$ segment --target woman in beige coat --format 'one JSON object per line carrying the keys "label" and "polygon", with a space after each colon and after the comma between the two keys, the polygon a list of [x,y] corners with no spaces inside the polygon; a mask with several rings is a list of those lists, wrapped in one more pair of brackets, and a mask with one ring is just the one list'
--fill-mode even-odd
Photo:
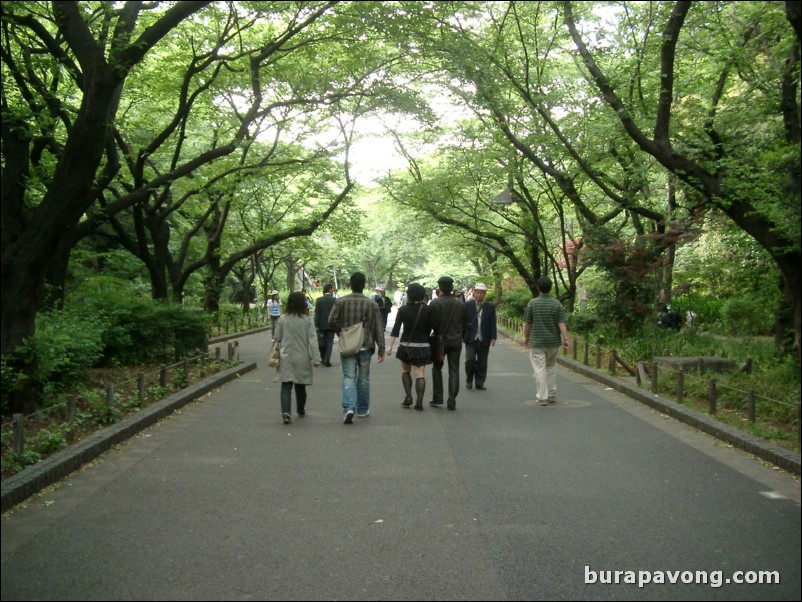
{"label": "woman in beige coat", "polygon": [[281,384],[281,409],[283,422],[288,425],[291,421],[291,398],[293,386],[295,390],[297,415],[305,416],[306,394],[306,385],[311,385],[313,381],[313,366],[318,367],[322,365],[313,318],[309,314],[306,299],[302,292],[294,292],[289,295],[287,303],[287,312],[278,320],[274,340],[280,347],[280,361],[279,368]]}

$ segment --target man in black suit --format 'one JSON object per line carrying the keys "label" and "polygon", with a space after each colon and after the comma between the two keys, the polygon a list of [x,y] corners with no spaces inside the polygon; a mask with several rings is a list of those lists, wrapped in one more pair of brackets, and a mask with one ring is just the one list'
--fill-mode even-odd
{"label": "man in black suit", "polygon": [[325,294],[316,300],[314,314],[314,322],[318,335],[318,344],[322,360],[324,366],[331,367],[330,361],[333,348],[334,332],[331,328],[329,322],[329,315],[334,305],[336,300],[333,295],[334,285],[330,283],[324,285],[323,292]]}
{"label": "man in black suit", "polygon": [[497,322],[494,304],[484,301],[488,287],[480,282],[474,286],[473,297],[465,306],[468,323],[467,335],[465,339],[466,357],[465,367],[467,378],[466,388],[472,389],[475,383],[476,389],[485,390],[485,385],[490,347],[495,345],[497,337]]}

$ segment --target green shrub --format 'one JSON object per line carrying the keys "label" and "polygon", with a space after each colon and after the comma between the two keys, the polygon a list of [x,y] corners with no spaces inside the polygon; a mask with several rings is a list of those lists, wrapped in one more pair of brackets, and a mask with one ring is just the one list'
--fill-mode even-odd
{"label": "green shrub", "polygon": [[81,314],[102,316],[106,327],[103,333],[103,365],[126,365],[155,362],[170,358],[177,359],[192,352],[205,350],[207,344],[205,318],[196,312],[185,309],[178,305],[151,300],[111,299],[88,300],[82,307]]}
{"label": "green shrub", "polygon": [[509,317],[522,319],[524,315],[527,304],[533,297],[531,291],[525,287],[520,287],[504,292],[502,303],[499,308],[499,312]]}
{"label": "green shrub", "polygon": [[35,378],[39,383],[47,385],[46,391],[57,391],[83,379],[88,369],[98,363],[104,357],[104,339],[108,325],[102,316],[93,315],[68,310],[41,313],[37,316],[36,333],[32,340],[38,362]]}
{"label": "green shrub", "polygon": [[581,312],[568,315],[567,324],[569,331],[584,335],[590,334],[593,330],[599,326],[600,322],[600,318],[595,314],[588,312]]}
{"label": "green shrub", "polygon": [[734,335],[754,335],[767,334],[771,332],[773,323],[772,308],[751,297],[730,298],[721,307],[721,316],[724,327],[727,332]]}

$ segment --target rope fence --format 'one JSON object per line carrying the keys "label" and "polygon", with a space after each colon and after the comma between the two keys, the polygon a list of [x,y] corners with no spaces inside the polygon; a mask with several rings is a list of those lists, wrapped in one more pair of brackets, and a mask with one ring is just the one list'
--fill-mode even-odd
{"label": "rope fence", "polygon": [[120,382],[107,382],[102,390],[88,392],[81,396],[69,395],[64,400],[27,415],[19,413],[13,414],[11,422],[1,423],[0,429],[4,449],[10,441],[15,458],[22,461],[27,440],[35,435],[46,452],[56,451],[65,444],[75,442],[78,429],[84,421],[90,420],[102,424],[111,424],[118,421],[126,411],[133,412],[148,404],[160,400],[172,393],[190,386],[194,368],[200,381],[210,373],[217,372],[231,362],[238,360],[238,341],[227,342],[225,359],[220,346],[195,356],[185,358],[171,365],[161,364],[159,369],[138,373],[137,377]]}
{"label": "rope fence", "polygon": [[[718,416],[723,413],[736,416],[735,426],[742,428],[744,422],[754,425],[779,413],[790,414],[796,423],[796,448],[802,447],[801,404],[771,398],[757,393],[754,389],[744,390],[720,383],[718,379],[703,374],[704,362],[700,361],[695,371],[677,370],[642,360],[629,361],[621,356],[615,348],[606,348],[574,337],[568,349],[562,348],[563,356],[571,355],[572,359],[597,370],[605,370],[613,376],[634,377],[638,386],[647,387],[652,393],[661,395],[686,406],[691,405],[713,416]],[[520,319],[498,316],[498,322],[500,326],[523,337],[524,323]]]}

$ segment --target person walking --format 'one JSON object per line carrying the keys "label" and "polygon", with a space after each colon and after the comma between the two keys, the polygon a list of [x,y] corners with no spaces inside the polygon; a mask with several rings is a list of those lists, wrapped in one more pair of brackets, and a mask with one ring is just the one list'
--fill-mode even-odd
{"label": "person walking", "polygon": [[568,348],[569,344],[566,320],[566,313],[561,303],[550,295],[552,284],[549,278],[542,277],[537,282],[540,295],[528,302],[524,316],[524,338],[528,341],[530,357],[536,387],[537,403],[544,406],[556,402],[556,361],[561,339],[563,347]]}
{"label": "person walking", "polygon": [[309,312],[304,293],[295,291],[288,296],[287,311],[277,322],[273,343],[280,345],[280,360],[279,367],[281,386],[281,411],[284,424],[291,424],[291,394],[294,386],[296,398],[296,408],[298,416],[305,416],[307,399],[306,386],[313,383],[313,366],[320,366],[321,360],[318,348],[314,324]]}
{"label": "person walking", "polygon": [[329,315],[336,301],[333,295],[334,289],[334,285],[330,283],[324,285],[323,290],[323,295],[316,300],[314,312],[314,322],[318,335],[318,345],[322,360],[324,366],[331,367],[330,361],[333,348],[334,334],[329,322]]}
{"label": "person walking", "polygon": [[466,316],[468,327],[465,343],[466,356],[465,361],[465,369],[467,377],[466,387],[471,390],[475,384],[477,390],[486,390],[485,384],[487,376],[488,360],[490,348],[495,345],[497,338],[497,322],[495,306],[491,303],[485,301],[487,286],[482,283],[477,283],[473,290],[473,298],[465,304]]}
{"label": "person walking", "polygon": [[434,333],[443,337],[445,356],[440,362],[436,356],[433,360],[432,378],[433,388],[433,399],[429,402],[433,407],[442,406],[444,393],[442,372],[446,359],[448,363],[448,387],[447,408],[452,411],[456,409],[456,399],[459,392],[460,376],[460,358],[462,347],[462,343],[467,331],[467,323],[464,304],[459,298],[453,296],[453,279],[446,276],[438,279],[438,289],[442,294],[431,301],[430,305],[434,313]]}
{"label": "person walking", "polygon": [[276,326],[278,321],[282,314],[282,303],[279,297],[279,294],[277,290],[272,290],[271,297],[267,302],[267,308],[271,321],[271,336],[275,339]]}
{"label": "person walking", "polygon": [[433,328],[433,311],[424,301],[426,294],[424,287],[414,282],[408,289],[408,304],[400,308],[397,314],[387,349],[387,356],[392,355],[394,344],[403,328],[396,357],[402,362],[402,382],[406,396],[401,407],[406,408],[412,407],[412,378],[411,373],[414,368],[415,375],[415,389],[417,398],[414,408],[419,411],[423,411],[423,399],[425,391],[425,366],[433,363],[430,341],[430,334]]}
{"label": "person walking", "polygon": [[378,348],[378,361],[383,363],[385,351],[384,332],[378,306],[374,301],[363,294],[366,282],[366,275],[358,271],[349,278],[352,293],[337,299],[329,316],[329,323],[332,329],[338,333],[344,328],[361,322],[363,326],[363,346],[352,356],[340,356],[343,376],[342,387],[342,402],[345,424],[352,424],[355,415],[361,418],[369,416],[370,398],[370,364],[372,355]]}
{"label": "person walking", "polygon": [[375,294],[373,295],[373,299],[378,305],[381,317],[383,331],[386,331],[387,324],[389,315],[392,309],[392,300],[386,296],[386,289],[382,286],[377,286],[375,289]]}

